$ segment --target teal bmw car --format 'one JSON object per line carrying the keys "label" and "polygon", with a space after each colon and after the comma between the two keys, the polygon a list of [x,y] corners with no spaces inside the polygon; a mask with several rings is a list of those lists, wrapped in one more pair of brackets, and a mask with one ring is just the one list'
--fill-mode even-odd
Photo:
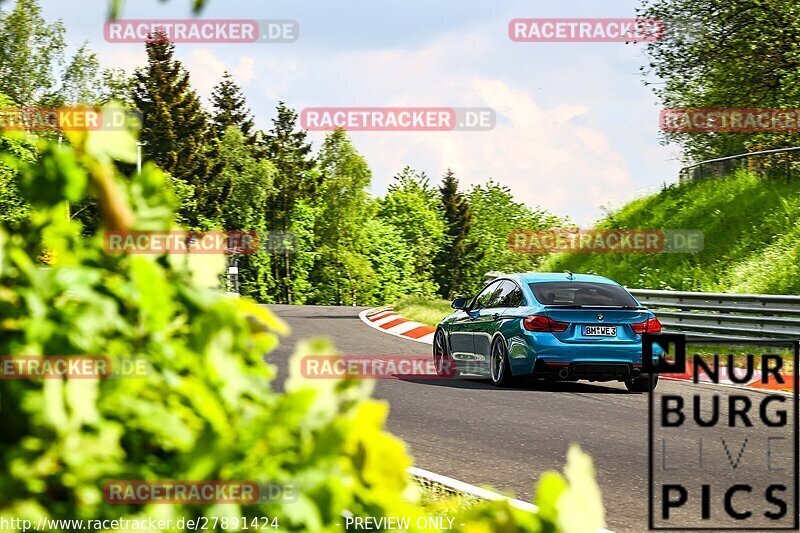
{"label": "teal bmw car", "polygon": [[[492,280],[474,298],[456,298],[451,305],[456,310],[436,327],[433,346],[434,362],[439,375],[476,374],[489,378],[496,386],[508,386],[514,378],[521,376],[561,380],[622,381],[630,391],[647,392],[656,388],[658,376],[642,373],[642,333],[660,333],[661,325],[653,313],[643,306],[621,285],[605,277],[567,273],[538,273],[504,274]],[[657,360],[662,354],[661,349],[654,345],[653,356]]]}

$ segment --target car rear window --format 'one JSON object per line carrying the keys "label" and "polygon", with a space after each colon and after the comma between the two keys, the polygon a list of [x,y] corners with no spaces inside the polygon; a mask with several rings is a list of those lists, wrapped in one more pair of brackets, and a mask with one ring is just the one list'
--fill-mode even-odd
{"label": "car rear window", "polygon": [[537,301],[545,305],[615,306],[635,306],[639,305],[631,295],[620,286],[613,284],[587,282],[565,281],[563,282],[546,282],[530,283],[530,287]]}

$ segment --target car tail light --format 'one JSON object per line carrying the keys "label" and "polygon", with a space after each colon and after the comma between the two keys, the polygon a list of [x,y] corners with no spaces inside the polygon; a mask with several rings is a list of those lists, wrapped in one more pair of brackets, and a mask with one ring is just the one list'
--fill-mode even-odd
{"label": "car tail light", "polygon": [[569,325],[568,323],[554,321],[542,315],[529,315],[523,319],[523,325],[526,330],[537,332],[562,332],[566,330]]}
{"label": "car tail light", "polygon": [[630,324],[635,334],[650,333],[660,333],[662,329],[662,325],[657,318],[650,318],[645,321],[640,323],[636,323]]}

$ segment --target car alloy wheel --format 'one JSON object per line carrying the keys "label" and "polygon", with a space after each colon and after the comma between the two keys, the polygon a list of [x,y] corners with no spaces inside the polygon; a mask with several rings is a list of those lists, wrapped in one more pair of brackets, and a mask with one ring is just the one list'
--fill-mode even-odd
{"label": "car alloy wheel", "polygon": [[505,346],[505,342],[501,339],[493,341],[492,345],[490,359],[490,377],[493,384],[497,386],[504,386],[510,383],[511,379],[510,370],[507,358],[507,352]]}
{"label": "car alloy wheel", "polygon": [[445,336],[443,330],[439,329],[435,334],[433,348],[433,354],[435,370],[437,375],[443,377],[454,377],[454,361],[448,354]]}

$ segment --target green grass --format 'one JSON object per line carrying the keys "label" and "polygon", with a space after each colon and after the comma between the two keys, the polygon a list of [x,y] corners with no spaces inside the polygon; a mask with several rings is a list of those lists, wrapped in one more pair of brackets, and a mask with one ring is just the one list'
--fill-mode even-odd
{"label": "green grass", "polygon": [[800,293],[800,209],[800,178],[788,183],[782,179],[763,178],[744,171],[739,171],[727,177],[699,180],[673,185],[656,194],[634,200],[608,216],[596,226],[601,229],[698,229],[704,232],[705,247],[700,253],[586,254],[557,254],[547,259],[539,270],[546,271],[570,271],[604,275],[632,288],[679,290],[792,294]]}
{"label": "green grass", "polygon": [[445,505],[452,509],[462,509],[467,508],[481,501],[479,498],[472,496],[468,494],[456,493],[445,487],[433,484],[420,483],[422,492],[420,502],[425,507],[436,505]]}
{"label": "green grass", "polygon": [[736,344],[735,342],[712,345],[703,345],[701,340],[696,344],[690,342],[687,351],[687,358],[691,361],[695,356],[699,356],[710,365],[714,359],[714,354],[718,354],[720,366],[728,366],[729,354],[734,354],[733,364],[735,368],[747,368],[747,354],[753,354],[755,369],[761,371],[761,354],[779,355],[782,359],[783,367],[782,371],[785,375],[794,374],[794,367],[793,354],[790,348],[781,346],[773,346],[753,344],[747,345]]}
{"label": "green grass", "polygon": [[447,487],[421,479],[415,479],[421,490],[420,504],[431,512],[440,513],[446,516],[450,516],[455,513],[465,510],[484,500],[468,494],[456,492]]}
{"label": "green grass", "polygon": [[432,300],[417,296],[410,296],[402,299],[394,304],[394,310],[405,318],[431,326],[435,326],[445,317],[454,311],[450,306],[451,302],[444,300]]}

